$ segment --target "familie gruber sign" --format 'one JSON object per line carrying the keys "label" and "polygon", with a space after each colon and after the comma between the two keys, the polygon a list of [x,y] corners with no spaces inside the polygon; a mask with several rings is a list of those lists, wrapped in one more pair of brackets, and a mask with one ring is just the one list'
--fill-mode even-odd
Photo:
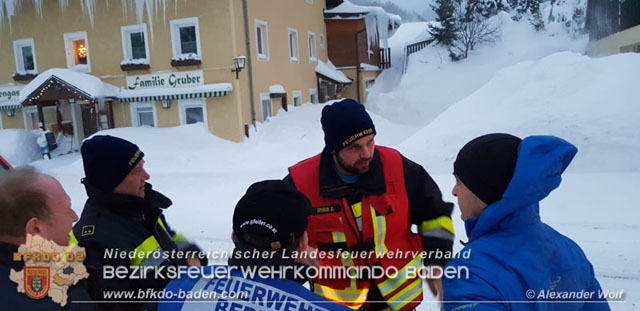
{"label": "familie gruber sign", "polygon": [[155,88],[175,88],[191,86],[204,85],[203,71],[189,71],[187,72],[178,72],[156,73],[144,75],[131,76],[127,76],[126,81],[128,91],[129,90],[137,90]]}

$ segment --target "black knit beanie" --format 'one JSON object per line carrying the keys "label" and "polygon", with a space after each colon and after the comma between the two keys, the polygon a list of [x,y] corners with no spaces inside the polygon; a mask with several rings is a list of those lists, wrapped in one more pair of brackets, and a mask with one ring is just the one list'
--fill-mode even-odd
{"label": "black knit beanie", "polygon": [[120,138],[107,135],[97,135],[84,141],[81,147],[81,152],[85,174],[84,182],[103,191],[110,193],[124,180],[131,171],[144,157],[144,153],[140,150],[138,146],[126,140]]}
{"label": "black knit beanie", "polygon": [[253,183],[236,205],[233,216],[233,230],[237,238],[245,244],[257,249],[277,249],[291,247],[291,243],[300,238],[307,228],[308,218],[311,214],[312,210],[311,204],[307,197],[282,180],[267,180]]}
{"label": "black knit beanie", "polygon": [[454,163],[454,173],[461,182],[473,193],[486,204],[489,205],[500,200],[511,180],[513,176],[518,155],[518,149],[521,139],[512,135],[496,133],[497,134],[489,134],[475,138],[469,142],[460,150]]}
{"label": "black knit beanie", "polygon": [[350,144],[362,137],[376,134],[375,127],[371,118],[363,106],[353,99],[344,99],[329,105],[325,106],[322,111],[321,122],[324,133],[325,146],[329,152],[338,152]]}

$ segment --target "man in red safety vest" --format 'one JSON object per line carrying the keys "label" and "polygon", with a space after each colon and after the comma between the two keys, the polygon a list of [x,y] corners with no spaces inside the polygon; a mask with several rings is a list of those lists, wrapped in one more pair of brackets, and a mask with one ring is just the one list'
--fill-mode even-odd
{"label": "man in red safety vest", "polygon": [[[451,218],[452,204],[443,201],[439,188],[422,166],[409,160],[393,149],[375,145],[374,138],[376,131],[372,120],[362,105],[351,99],[345,99],[323,108],[321,120],[326,146],[321,153],[289,168],[289,175],[284,179],[309,198],[313,207],[307,230],[311,246],[326,254],[334,253],[339,255],[321,257],[318,263],[322,266],[357,266],[376,267],[398,273],[379,277],[372,274],[337,277],[317,277],[311,287],[315,293],[355,309],[366,310],[413,310],[422,300],[422,279],[415,272],[425,266],[445,266],[451,253],[454,234]],[[441,295],[441,279],[427,279],[429,286],[434,295]]]}

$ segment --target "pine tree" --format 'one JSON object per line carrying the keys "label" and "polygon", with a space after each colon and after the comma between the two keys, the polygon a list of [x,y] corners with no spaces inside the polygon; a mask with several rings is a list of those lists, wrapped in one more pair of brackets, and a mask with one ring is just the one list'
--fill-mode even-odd
{"label": "pine tree", "polygon": [[431,6],[434,11],[437,15],[436,21],[440,22],[440,27],[429,26],[429,32],[438,43],[444,46],[451,46],[456,39],[455,19],[454,14],[455,9],[454,0],[435,0],[436,4]]}
{"label": "pine tree", "polygon": [[531,12],[532,16],[529,20],[529,21],[533,26],[536,31],[544,30],[545,28],[545,23],[542,17],[540,10],[539,2],[537,1],[533,1],[529,10]]}

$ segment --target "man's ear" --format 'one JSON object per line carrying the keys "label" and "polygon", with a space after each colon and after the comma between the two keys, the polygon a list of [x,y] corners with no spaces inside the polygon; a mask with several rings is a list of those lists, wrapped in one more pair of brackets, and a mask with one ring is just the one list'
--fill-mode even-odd
{"label": "man's ear", "polygon": [[298,250],[301,251],[303,251],[307,249],[308,243],[308,236],[306,231],[305,231],[302,236],[299,240]]}
{"label": "man's ear", "polygon": [[40,227],[41,225],[41,220],[35,217],[31,217],[27,222],[25,226],[25,235],[28,234],[34,235],[38,234],[39,236],[42,231]]}

